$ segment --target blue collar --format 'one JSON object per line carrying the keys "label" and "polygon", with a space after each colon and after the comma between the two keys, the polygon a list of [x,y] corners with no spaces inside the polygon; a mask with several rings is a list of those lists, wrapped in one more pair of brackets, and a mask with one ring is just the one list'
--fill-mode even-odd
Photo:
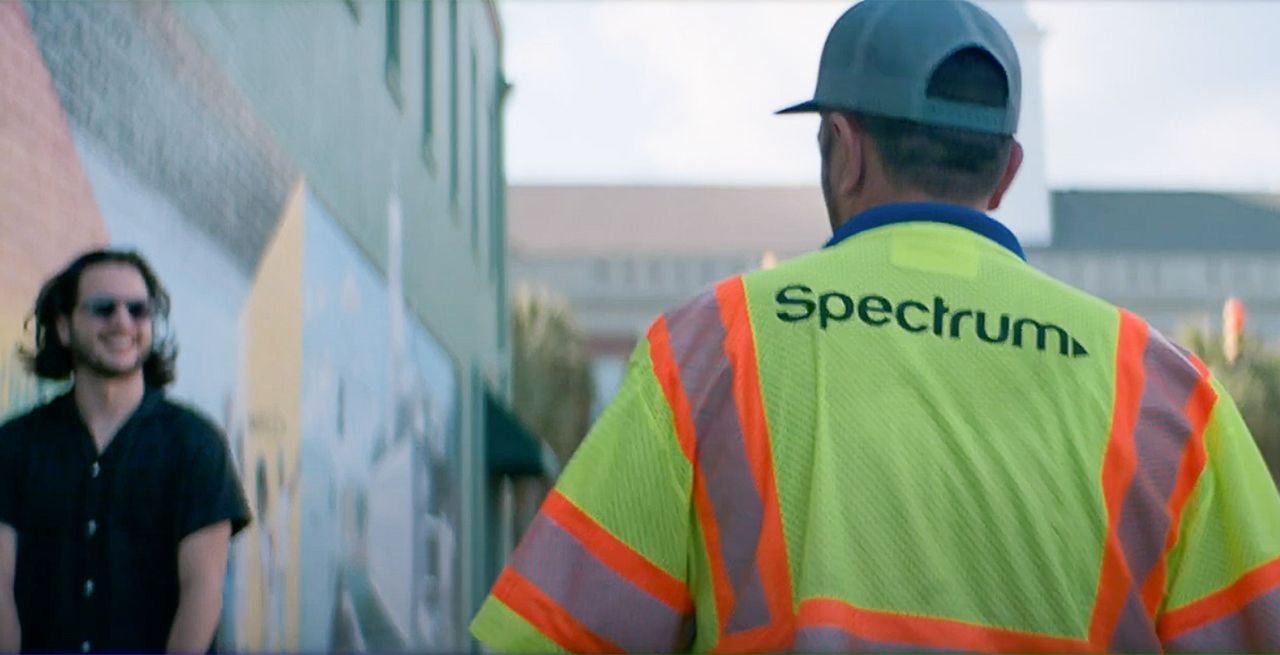
{"label": "blue collar", "polygon": [[964,228],[988,238],[1010,251],[1025,261],[1026,257],[1016,236],[1004,225],[981,212],[962,206],[940,203],[917,202],[913,203],[896,203],[875,207],[855,215],[837,229],[824,247],[830,247],[862,232],[887,225],[910,222],[929,222],[946,224]]}

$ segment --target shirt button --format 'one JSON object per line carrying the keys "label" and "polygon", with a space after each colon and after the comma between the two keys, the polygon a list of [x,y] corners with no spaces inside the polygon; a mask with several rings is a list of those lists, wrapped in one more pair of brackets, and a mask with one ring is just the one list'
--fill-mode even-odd
{"label": "shirt button", "polygon": [[87,653],[90,651],[91,645],[89,641],[85,641],[81,643],[80,649],[82,653]]}
{"label": "shirt button", "polygon": [[91,477],[95,478],[99,476],[100,468],[99,463],[96,461],[91,464]]}
{"label": "shirt button", "polygon": [[95,535],[97,529],[97,525],[95,520],[89,520],[87,523],[86,534],[91,537]]}
{"label": "shirt button", "polygon": [[87,580],[84,586],[84,594],[86,598],[92,596],[94,589],[94,582],[91,580]]}

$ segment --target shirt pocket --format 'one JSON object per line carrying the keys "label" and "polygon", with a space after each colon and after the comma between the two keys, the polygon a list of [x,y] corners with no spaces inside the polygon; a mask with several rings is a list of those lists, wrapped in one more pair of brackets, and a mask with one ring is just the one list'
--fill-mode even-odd
{"label": "shirt pocket", "polygon": [[160,466],[142,464],[124,465],[119,472],[120,476],[116,482],[112,505],[112,512],[123,528],[134,536],[144,537],[150,540],[172,540],[176,533],[174,511],[177,490],[171,475]]}
{"label": "shirt pocket", "polygon": [[19,504],[20,530],[39,535],[60,535],[73,523],[78,521],[83,511],[86,491],[86,474],[78,474],[73,463],[50,459],[36,462],[27,473]]}

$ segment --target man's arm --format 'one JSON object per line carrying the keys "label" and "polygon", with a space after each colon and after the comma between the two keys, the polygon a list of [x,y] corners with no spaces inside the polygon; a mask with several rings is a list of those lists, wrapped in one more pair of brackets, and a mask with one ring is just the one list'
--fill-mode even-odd
{"label": "man's arm", "polygon": [[19,651],[21,643],[21,631],[14,594],[14,579],[16,563],[17,539],[16,531],[6,523],[0,522],[0,653],[15,653]]}
{"label": "man's arm", "polygon": [[21,627],[17,611],[14,585],[17,560],[17,532],[24,528],[20,508],[23,483],[25,458],[19,441],[17,420],[0,425],[0,653],[18,652],[21,646]]}
{"label": "man's arm", "polygon": [[1166,652],[1280,652],[1280,585],[1280,497],[1254,441],[1227,392],[1214,381],[1218,399],[1204,433],[1204,468],[1190,497],[1177,533],[1177,544],[1170,554],[1166,600],[1158,617],[1158,630]]}
{"label": "man's arm", "polygon": [[680,452],[669,412],[662,413],[663,397],[644,342],[636,350],[620,390],[581,445],[525,533],[472,624],[471,631],[486,648],[501,652],[672,652],[688,647],[694,608],[688,585],[692,467]]}
{"label": "man's arm", "polygon": [[195,444],[183,466],[177,496],[179,603],[170,632],[167,647],[168,652],[206,652],[211,644],[221,615],[224,583],[230,538],[249,523],[249,511],[226,441],[210,421],[191,413],[182,429]]}
{"label": "man's arm", "polygon": [[230,521],[225,520],[196,531],[183,539],[178,548],[179,603],[167,643],[167,651],[173,653],[205,653],[211,645],[221,614],[223,586],[231,533]]}

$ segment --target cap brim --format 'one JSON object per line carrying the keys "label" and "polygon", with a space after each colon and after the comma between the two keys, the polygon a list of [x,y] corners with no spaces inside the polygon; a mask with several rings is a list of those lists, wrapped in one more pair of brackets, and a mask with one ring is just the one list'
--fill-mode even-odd
{"label": "cap brim", "polygon": [[781,109],[775,112],[775,115],[798,113],[808,113],[821,111],[821,107],[816,100],[810,100],[798,104]]}

